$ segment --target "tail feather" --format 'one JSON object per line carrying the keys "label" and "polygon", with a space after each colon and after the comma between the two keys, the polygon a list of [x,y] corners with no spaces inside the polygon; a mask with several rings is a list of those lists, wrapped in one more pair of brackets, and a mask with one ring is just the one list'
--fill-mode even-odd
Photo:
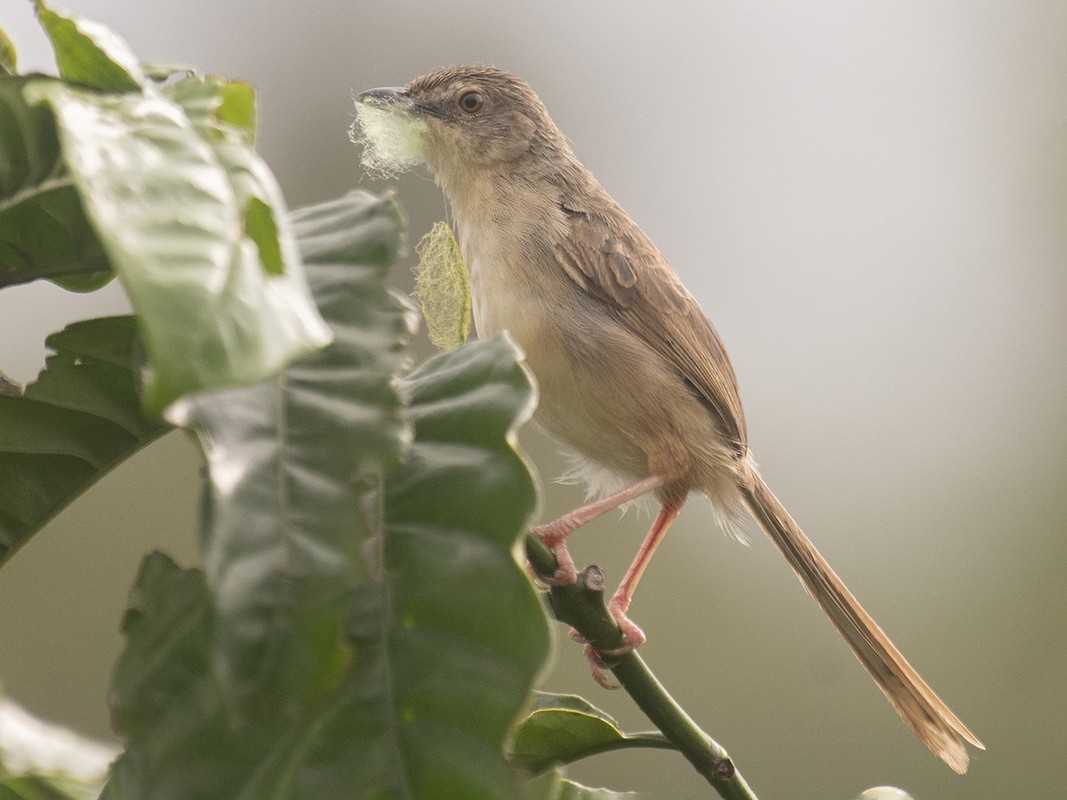
{"label": "tail feather", "polygon": [[984,745],[931,689],[890,640],[821,555],[759,476],[753,470],[751,487],[743,490],[745,504],[785,557],[804,586],[817,601],[899,715],[932,752],[959,774],[966,772],[969,759],[963,740],[983,750]]}

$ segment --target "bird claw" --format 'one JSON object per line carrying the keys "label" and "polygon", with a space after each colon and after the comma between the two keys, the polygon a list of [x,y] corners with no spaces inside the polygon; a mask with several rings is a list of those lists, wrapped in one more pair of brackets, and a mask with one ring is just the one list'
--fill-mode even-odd
{"label": "bird claw", "polygon": [[612,603],[608,607],[621,632],[622,644],[616,647],[599,649],[595,647],[575,629],[571,629],[568,634],[571,639],[584,645],[583,652],[590,666],[592,676],[596,683],[605,689],[614,690],[621,687],[608,677],[610,670],[617,664],[619,659],[628,654],[646,641],[646,636],[640,628]]}
{"label": "bird claw", "polygon": [[608,676],[611,667],[600,652],[590,644],[586,643],[583,649],[583,653],[589,663],[591,674],[594,680],[598,685],[607,690],[616,690],[620,688],[620,685],[611,680]]}

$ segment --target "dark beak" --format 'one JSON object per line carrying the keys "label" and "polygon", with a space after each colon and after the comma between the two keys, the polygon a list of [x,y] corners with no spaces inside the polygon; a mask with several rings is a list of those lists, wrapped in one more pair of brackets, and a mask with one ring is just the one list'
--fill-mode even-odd
{"label": "dark beak", "polygon": [[404,106],[409,106],[413,105],[411,98],[402,87],[384,87],[367,90],[361,93],[356,98],[357,102],[383,106],[393,105]]}
{"label": "dark beak", "polygon": [[416,100],[403,87],[385,87],[367,90],[356,96],[357,103],[365,103],[383,108],[393,108],[418,115],[431,116],[443,119],[448,119],[436,106]]}

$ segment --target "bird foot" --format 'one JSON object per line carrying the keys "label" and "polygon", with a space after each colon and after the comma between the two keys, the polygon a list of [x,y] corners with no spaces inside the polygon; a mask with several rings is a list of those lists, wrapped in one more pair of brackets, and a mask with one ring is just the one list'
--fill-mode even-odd
{"label": "bird foot", "polygon": [[553,552],[557,563],[557,568],[552,575],[536,574],[535,578],[550,586],[567,586],[575,584],[578,579],[578,572],[565,543],[565,538],[574,529],[564,525],[562,519],[554,522],[532,528],[532,533],[547,547]]}
{"label": "bird foot", "polygon": [[584,645],[583,652],[589,664],[593,679],[603,688],[611,690],[618,689],[619,685],[609,678],[609,671],[621,658],[634,650],[646,641],[646,636],[640,627],[626,616],[619,604],[613,599],[608,606],[613,618],[620,629],[623,644],[616,647],[599,649],[595,647],[576,630],[571,629],[568,635],[572,639]]}

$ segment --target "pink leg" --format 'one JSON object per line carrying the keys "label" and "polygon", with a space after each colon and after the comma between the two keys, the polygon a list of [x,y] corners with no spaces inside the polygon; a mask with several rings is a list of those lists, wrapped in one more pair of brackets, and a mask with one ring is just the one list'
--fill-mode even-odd
{"label": "pink leg", "polygon": [[[650,476],[613,494],[569,512],[555,521],[533,528],[533,532],[555,554],[557,561],[557,571],[550,581],[558,585],[570,585],[577,581],[577,571],[565,544],[566,537],[579,527],[610,510],[617,508],[625,503],[638,498],[664,485],[666,478],[659,476]],[[636,586],[637,578],[632,581]]]}
{"label": "pink leg", "polygon": [[621,629],[624,641],[623,647],[606,655],[620,655],[644,643],[646,637],[641,629],[626,616],[633,594],[642,575],[649,563],[656,549],[674,520],[678,515],[685,501],[684,497],[679,500],[669,500],[665,502],[651,527],[621,583],[608,604],[609,610]]}

